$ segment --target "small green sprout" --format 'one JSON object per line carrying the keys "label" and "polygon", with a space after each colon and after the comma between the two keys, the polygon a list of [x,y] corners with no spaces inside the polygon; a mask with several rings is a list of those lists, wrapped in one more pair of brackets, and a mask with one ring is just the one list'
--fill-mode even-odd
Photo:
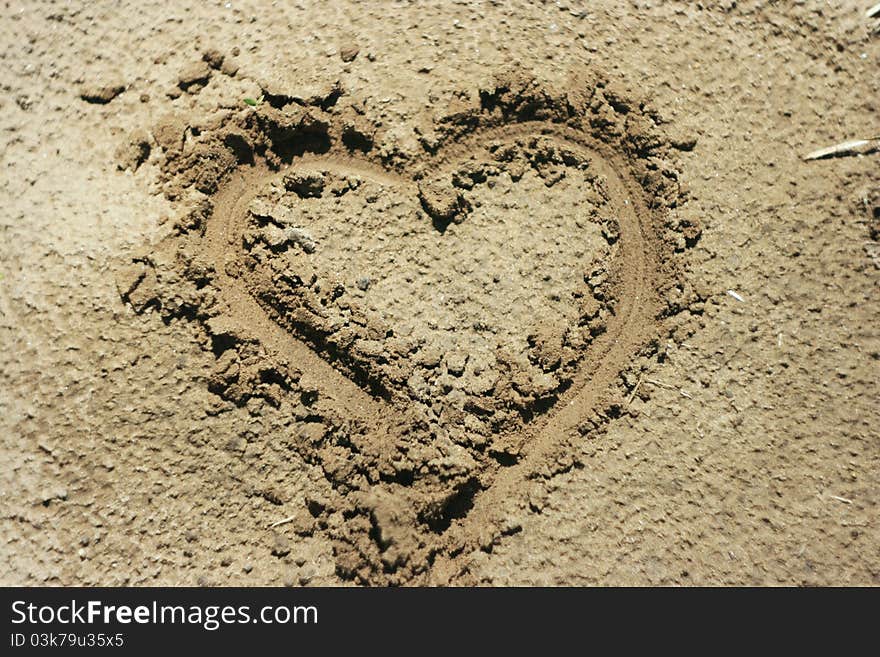
{"label": "small green sprout", "polygon": [[252,107],[255,107],[262,103],[264,98],[262,95],[257,99],[249,98],[244,98],[243,101],[246,104]]}

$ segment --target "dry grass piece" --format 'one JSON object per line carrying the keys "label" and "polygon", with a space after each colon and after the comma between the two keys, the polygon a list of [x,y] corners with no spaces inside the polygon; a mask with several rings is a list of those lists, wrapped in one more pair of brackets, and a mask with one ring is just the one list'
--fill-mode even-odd
{"label": "dry grass piece", "polygon": [[827,158],[870,153],[880,148],[880,136],[867,139],[849,141],[813,151],[807,154],[802,158],[805,160],[813,160]]}
{"label": "dry grass piece", "polygon": [[280,520],[276,521],[268,525],[266,529],[270,529],[292,522],[297,519],[297,516],[291,516]]}
{"label": "dry grass piece", "polygon": [[631,404],[641,385],[642,381],[642,376],[640,376],[636,384],[633,388],[626,402],[627,408]]}

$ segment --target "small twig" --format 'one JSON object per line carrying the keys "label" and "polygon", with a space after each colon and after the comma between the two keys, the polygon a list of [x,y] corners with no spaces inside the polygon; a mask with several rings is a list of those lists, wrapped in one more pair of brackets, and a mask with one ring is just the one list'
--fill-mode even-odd
{"label": "small twig", "polygon": [[286,518],[272,523],[267,526],[267,529],[275,528],[275,527],[292,522],[298,517],[296,516],[291,516]]}
{"label": "small twig", "polygon": [[866,154],[878,149],[877,143],[880,138],[876,137],[870,137],[872,138],[849,141],[813,151],[807,154],[802,158],[805,160],[814,160],[832,157],[861,154]]}
{"label": "small twig", "polygon": [[632,390],[626,402],[627,408],[631,404],[642,382],[642,376],[641,374],[636,384]]}
{"label": "small twig", "polygon": [[682,396],[689,399],[693,399],[693,397],[687,392],[682,389],[677,388],[673,386],[657,380],[653,379],[645,379],[646,383],[662,388],[670,390],[674,390],[678,392]]}
{"label": "small twig", "polygon": [[880,15],[880,2],[867,10],[866,15],[868,18],[872,18],[876,16]]}
{"label": "small twig", "polygon": [[830,498],[841,502],[847,504],[853,504],[853,501],[847,498],[842,497],[835,495],[829,495]]}

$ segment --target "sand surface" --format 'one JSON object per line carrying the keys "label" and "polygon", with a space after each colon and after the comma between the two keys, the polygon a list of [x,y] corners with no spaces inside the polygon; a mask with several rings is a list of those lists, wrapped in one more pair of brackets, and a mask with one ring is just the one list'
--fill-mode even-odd
{"label": "sand surface", "polygon": [[2,10],[0,317],[0,547],[5,585],[875,585],[880,583],[880,367],[880,200],[877,150],[809,162],[802,155],[835,143],[878,136],[880,20],[866,18],[863,3],[677,2],[329,2],[123,2],[8,3]]}

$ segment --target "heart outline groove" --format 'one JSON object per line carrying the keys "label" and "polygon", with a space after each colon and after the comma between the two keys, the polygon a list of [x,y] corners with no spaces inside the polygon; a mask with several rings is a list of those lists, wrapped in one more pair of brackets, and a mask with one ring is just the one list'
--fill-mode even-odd
{"label": "heart outline groove", "polygon": [[[232,405],[246,405],[260,399],[300,427],[289,440],[301,457],[320,468],[328,486],[322,500],[306,500],[298,532],[321,532],[333,541],[338,575],[369,585],[455,580],[464,568],[456,559],[474,549],[487,549],[510,529],[508,520],[529,481],[573,467],[577,443],[601,432],[606,422],[622,413],[627,387],[621,378],[636,358],[654,353],[676,315],[699,299],[684,278],[683,252],[699,238],[699,228],[676,212],[684,197],[674,161],[675,144],[661,134],[657,115],[599,74],[576,75],[559,91],[525,75],[511,73],[418,130],[418,148],[410,151],[385,142],[367,117],[334,99],[308,103],[275,93],[263,107],[235,112],[212,131],[202,133],[192,149],[165,149],[162,164],[166,194],[183,207],[167,238],[133,260],[119,291],[138,313],[153,307],[165,317],[197,320],[218,360],[208,388]],[[408,385],[422,360],[419,350],[350,301],[345,287],[314,266],[320,257],[298,232],[267,242],[267,216],[254,206],[268,185],[284,189],[296,206],[321,198],[335,184],[353,177],[403,190],[440,234],[469,219],[468,187],[499,176],[520,177],[525,169],[540,177],[549,189],[566,175],[581,175],[603,212],[606,245],[600,265],[581,280],[580,297],[589,297],[548,357],[542,351],[546,341],[528,341],[526,358],[509,365],[492,389],[441,406],[440,413],[411,395]],[[533,382],[543,376],[551,382],[536,390]],[[475,443],[473,428],[489,437]]]}

